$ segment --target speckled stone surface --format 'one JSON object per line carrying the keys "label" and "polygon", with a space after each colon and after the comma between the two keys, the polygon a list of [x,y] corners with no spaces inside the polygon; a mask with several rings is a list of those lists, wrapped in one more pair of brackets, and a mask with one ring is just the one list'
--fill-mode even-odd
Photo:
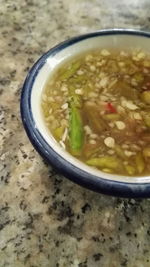
{"label": "speckled stone surface", "polygon": [[56,173],[53,168],[45,164],[33,148],[24,132],[19,113],[19,101],[22,84],[28,70],[39,56],[57,43],[69,37],[102,28],[119,27],[130,27],[150,30],[149,0],[118,1],[108,0],[30,0],[0,0],[0,134],[0,267],[95,267],[118,267],[122,266],[133,267],[150,267],[150,200],[120,199],[101,195],[87,190],[76,185]]}

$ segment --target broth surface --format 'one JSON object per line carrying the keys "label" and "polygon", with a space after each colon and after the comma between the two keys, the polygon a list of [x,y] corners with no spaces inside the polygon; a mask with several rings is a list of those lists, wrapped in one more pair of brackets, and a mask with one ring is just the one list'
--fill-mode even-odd
{"label": "broth surface", "polygon": [[72,60],[58,69],[55,74],[53,80],[51,78],[47,83],[42,94],[42,103],[41,103],[43,115],[46,125],[55,138],[63,148],[86,164],[98,168],[104,172],[132,176],[150,175],[150,56],[142,51],[138,50],[131,51],[121,50],[117,51],[102,49],[102,50],[88,53]]}

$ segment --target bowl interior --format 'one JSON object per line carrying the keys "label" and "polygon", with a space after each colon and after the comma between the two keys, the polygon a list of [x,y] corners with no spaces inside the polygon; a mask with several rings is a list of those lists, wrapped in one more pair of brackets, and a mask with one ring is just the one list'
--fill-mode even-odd
{"label": "bowl interior", "polygon": [[47,128],[44,121],[41,108],[41,96],[43,88],[50,77],[52,77],[57,68],[62,64],[74,57],[91,50],[104,48],[109,49],[117,48],[122,49],[133,49],[140,48],[146,52],[150,52],[150,40],[147,36],[134,35],[126,33],[124,34],[114,34],[104,35],[90,36],[86,38],[79,38],[74,41],[59,46],[50,53],[38,71],[34,81],[33,86],[31,92],[31,107],[33,119],[35,123],[35,128],[37,128],[45,140],[53,149],[58,155],[64,158],[69,162],[75,166],[92,175],[106,179],[124,182],[135,183],[149,183],[150,179],[150,176],[140,177],[133,177],[108,174],[94,168],[88,166],[83,163],[72,156],[62,148],[60,146],[55,140]]}

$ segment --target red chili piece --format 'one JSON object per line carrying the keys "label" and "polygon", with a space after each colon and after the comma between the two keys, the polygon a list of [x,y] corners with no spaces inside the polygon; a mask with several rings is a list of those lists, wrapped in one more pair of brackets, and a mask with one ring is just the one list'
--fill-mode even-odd
{"label": "red chili piece", "polygon": [[107,103],[106,107],[107,111],[109,111],[111,113],[116,113],[117,111],[115,107],[109,102],[110,103]]}

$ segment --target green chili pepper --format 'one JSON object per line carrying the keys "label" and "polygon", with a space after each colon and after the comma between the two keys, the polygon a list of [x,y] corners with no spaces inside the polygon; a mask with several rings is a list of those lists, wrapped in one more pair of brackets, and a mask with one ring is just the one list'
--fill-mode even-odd
{"label": "green chili pepper", "polygon": [[80,155],[82,150],[84,137],[83,131],[83,127],[81,115],[79,110],[73,105],[71,105],[70,112],[69,130],[69,138],[70,148],[73,155]]}
{"label": "green chili pepper", "polygon": [[143,172],[145,168],[145,164],[144,159],[142,155],[143,154],[139,152],[139,154],[138,152],[135,158],[136,164],[136,165],[138,172],[141,173]]}
{"label": "green chili pepper", "polygon": [[72,64],[70,68],[63,72],[63,73],[60,78],[61,80],[65,80],[68,79],[74,75],[74,74],[79,68],[81,64],[80,62],[74,62],[76,63]]}
{"label": "green chili pepper", "polygon": [[149,115],[148,113],[143,116],[144,117],[144,121],[147,127],[150,128],[150,113]]}
{"label": "green chili pepper", "polygon": [[116,145],[115,145],[114,149],[118,157],[122,158],[122,159],[126,160],[127,157],[125,156],[124,151],[121,147],[122,146]]}
{"label": "green chili pepper", "polygon": [[130,175],[134,175],[136,171],[134,167],[133,166],[128,164],[129,165],[125,165],[125,168],[128,174]]}
{"label": "green chili pepper", "polygon": [[150,91],[144,91],[141,95],[141,97],[142,101],[146,103],[146,104],[150,104]]}
{"label": "green chili pepper", "polygon": [[105,157],[95,158],[90,159],[87,161],[86,162],[88,165],[102,168],[109,168],[114,170],[118,170],[116,169],[120,168],[120,160],[115,157],[111,156],[103,156]]}

